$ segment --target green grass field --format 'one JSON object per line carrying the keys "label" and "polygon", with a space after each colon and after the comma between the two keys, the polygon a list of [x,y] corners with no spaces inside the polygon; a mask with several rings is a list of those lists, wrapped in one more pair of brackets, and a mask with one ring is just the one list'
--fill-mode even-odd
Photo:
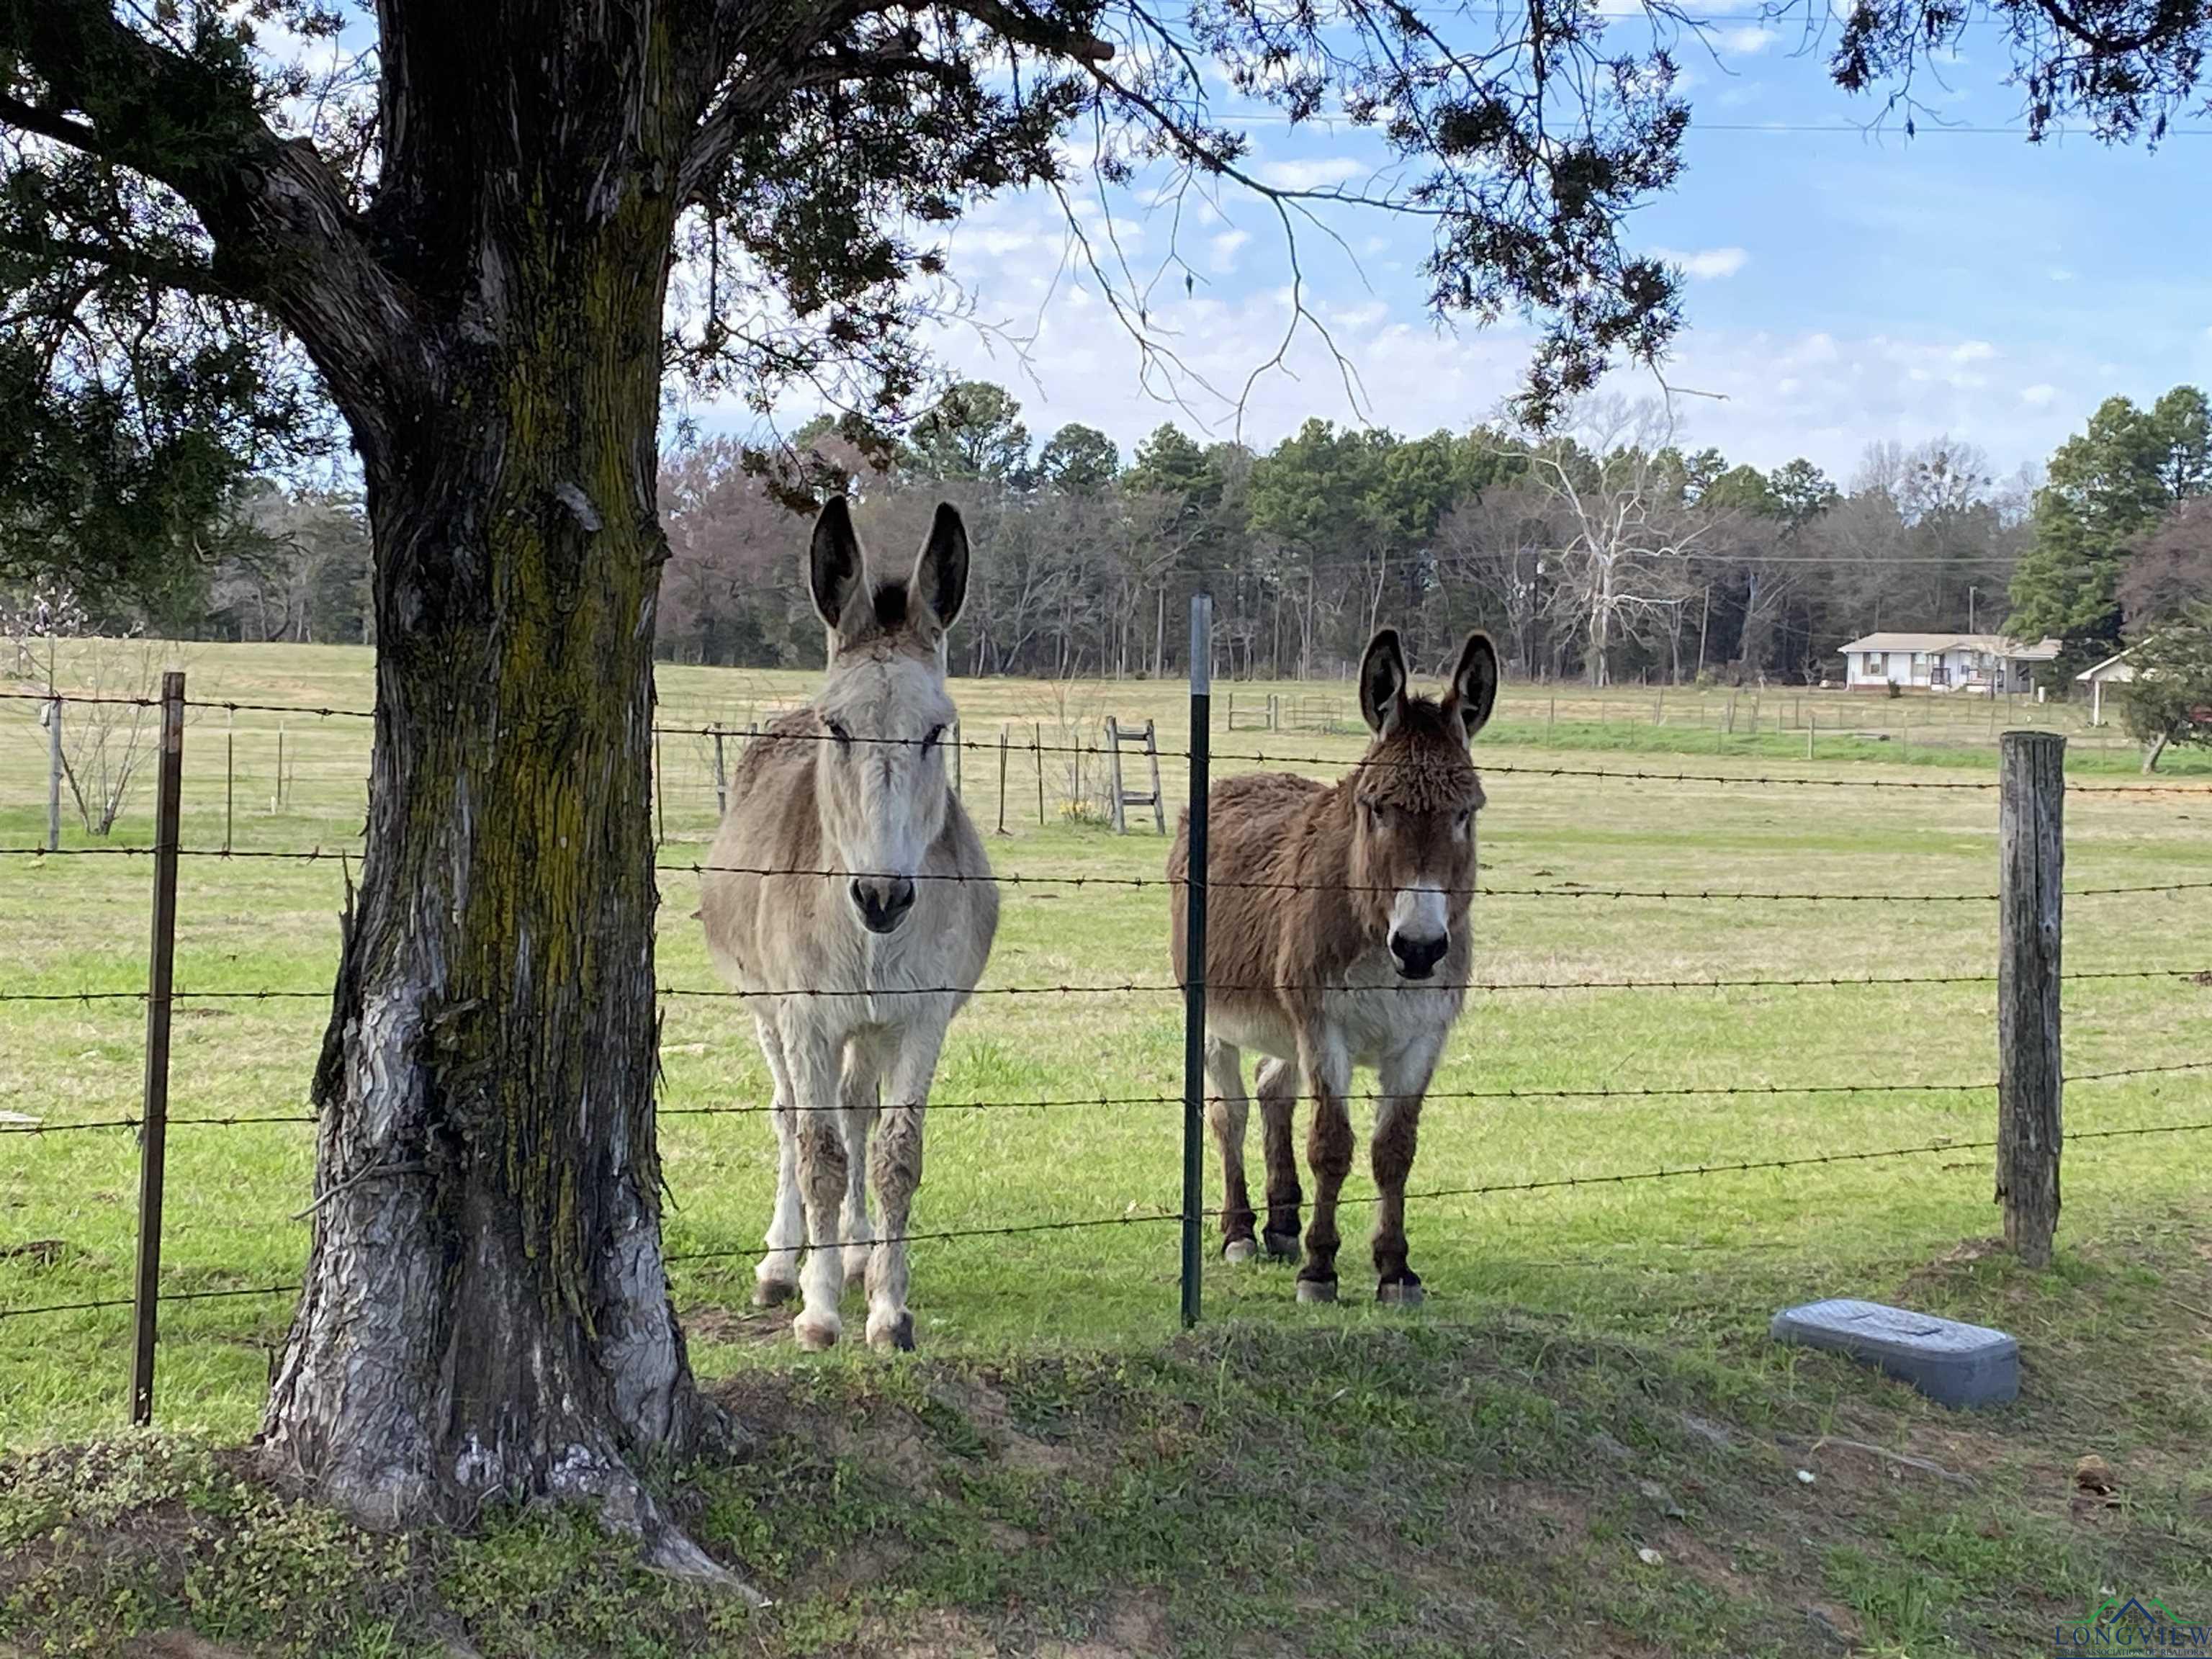
{"label": "green grass field", "polygon": [[[1401,1497],[1451,1507],[1449,1471],[1499,1457],[1515,1483],[1592,1473],[1559,1433],[1628,1443],[1652,1402],[1624,1379],[1644,1372],[1668,1404],[1670,1455],[1705,1456],[1678,1428],[1686,1407],[1814,1435],[1875,1388],[1883,1417],[1845,1432],[1920,1445],[1926,1410],[1844,1366],[1775,1358],[1759,1339],[1775,1307],[1820,1294],[1904,1295],[2044,1333],[2029,1373],[2049,1386],[1980,1487],[1935,1489],[1964,1531],[1907,1548],[1885,1530],[1877,1456],[1853,1540],[1808,1519],[1806,1556],[1692,1574],[1703,1602],[1600,1547],[1624,1534],[1611,1488],[1583,1492],[1549,1522],[1609,1564],[1579,1578],[1556,1560],[1528,1583],[1607,1601],[1617,1653],[1809,1651],[1802,1620],[1754,1640],[1735,1611],[1809,1573],[1846,1646],[1885,1652],[2039,1650],[1995,1635],[1984,1519],[2029,1525],[2015,1488],[2082,1451],[2142,1456],[2139,1509],[2062,1547],[2051,1602],[2094,1587],[2110,1548],[2212,1604],[2212,1582],[2173,1566],[2212,1553],[2203,1470],[2212,1450],[2212,1232],[2203,1206],[2211,1134],[2080,1141],[2065,1163],[2061,1273],[2037,1279],[1953,1253],[1997,1230],[1987,1151],[1439,1200],[1409,1207],[1413,1254],[1431,1298],[1416,1316],[1294,1307],[1286,1273],[1208,1266],[1206,1334],[1177,1344],[1172,1224],[918,1243],[912,1295],[927,1376],[1066,1393],[1074,1440],[1160,1412],[1174,1431],[1144,1480],[1230,1453],[1208,1435],[1260,1436],[1252,1396],[1186,1424],[1163,1401],[1235,1373],[1320,1443],[1345,1425],[1302,1378],[1340,1376],[1419,1467]],[[1577,889],[1985,894],[1996,884],[1994,791],[1766,787],[1546,775],[1547,768],[1905,781],[1994,777],[1988,707],[1781,692],[1738,695],[1731,733],[1725,692],[1574,694],[1509,685],[1477,757],[1492,767],[1481,832],[1486,882],[1546,893],[1478,901],[1476,976],[1498,981],[1987,974],[1996,963],[1994,903],[1738,902],[1571,896]],[[1475,994],[1434,1086],[1450,1091],[1980,1083],[1996,1076],[1992,985],[1503,992]],[[908,1386],[861,1353],[806,1364],[747,1297],[773,1180],[772,1134],[760,1116],[685,1114],[766,1100],[764,1071],[737,1004],[675,994],[665,1002],[663,1150],[672,1253],[728,1252],[675,1269],[695,1365],[748,1398],[786,1399],[766,1444]],[[938,1103],[1176,1094],[1182,1053],[1161,889],[1009,886],[987,988],[1139,981],[1137,993],[978,997],[951,1035]],[[1880,1092],[1437,1100],[1425,1115],[1416,1191],[1991,1138],[1993,1093],[1911,1088]],[[1157,877],[1167,848],[1141,812],[1122,836],[1062,809],[1103,787],[1065,755],[1030,751],[1154,719],[1168,750],[1186,747],[1179,686],[962,682],[963,793],[1003,875]],[[920,1231],[1154,1213],[1178,1202],[1180,1111],[1167,1104],[936,1112],[914,1224]],[[198,710],[186,734],[184,845],[203,852],[356,848],[368,733],[362,720]],[[137,1152],[127,1129],[9,1137],[0,1157],[0,1310],[127,1295]],[[173,1291],[285,1285],[305,1258],[313,1129],[292,1124],[172,1131],[164,1284]],[[180,991],[320,990],[334,966],[341,863],[190,857],[183,866],[176,976]],[[149,860],[0,857],[0,993],[137,991],[146,972]],[[2069,889],[2212,879],[2212,793],[2135,792],[2131,750],[2069,726],[2080,793],[2066,806]],[[143,1011],[118,1002],[0,1002],[0,1109],[52,1127],[137,1111]],[[326,1006],[309,999],[185,1001],[176,1027],[171,1112],[180,1118],[300,1114]],[[0,1319],[0,1447],[110,1435],[125,1417],[128,1311]],[[975,1623],[1008,1587],[884,1572],[904,1602],[826,1571],[852,1540],[714,1534],[828,1622],[776,1626],[786,1649],[870,1650],[866,1622],[896,1608],[963,1609],[976,1638],[912,1651],[1046,1650],[1042,1626]],[[176,1304],[161,1326],[160,1421],[224,1443],[249,1434],[290,1304],[275,1294]],[[2212,1060],[2212,980],[2085,980],[2065,994],[2069,1074]],[[1349,687],[1251,686],[1215,696],[1216,776],[1281,755],[1322,775],[1359,752]],[[663,738],[661,982],[711,989],[690,873],[714,823],[711,739]],[[2067,969],[2212,969],[2212,892],[2073,898]],[[193,698],[363,709],[373,695],[365,651],[201,646],[185,653]],[[1097,1585],[1166,1577],[1168,1538],[1203,1541],[1188,1514],[1152,1522],[1125,1480],[1112,1535],[1150,1540],[1131,1558],[1056,1555],[1022,1594],[1060,1601],[1070,1642],[1115,1617]],[[666,726],[744,725],[806,694],[813,677],[674,667],[660,679]],[[2072,1085],[2069,1133],[2212,1118],[2212,1070]],[[0,705],[0,845],[42,840],[46,769],[34,705]],[[1224,1609],[1182,1594],[1146,1612],[1158,1631],[1070,1652],[1212,1651]],[[1262,1651],[1366,1651],[1352,1633],[1291,1644],[1278,1628],[1304,1592],[1267,1563],[1248,1613]],[[1486,1578],[1480,1594],[1519,1631],[1576,1628],[1571,1609],[1529,1610]],[[1706,1470],[1748,1549],[1767,1500]],[[1534,1418],[1461,1422],[1460,1404],[1496,1384]],[[1027,1534],[1054,1537],[1061,1500],[1024,1487]],[[1426,1651],[1519,1651],[1464,1629]],[[1303,730],[1253,730],[1270,690]],[[148,787],[113,839],[149,840]],[[1997,718],[2067,726],[2072,711],[2028,705]],[[1420,1596],[1367,1577],[1340,1598]],[[1171,810],[1188,795],[1186,764],[1163,763]],[[1404,1355],[1405,1378],[1370,1372],[1383,1352]],[[581,1643],[482,1651],[614,1651]],[[1427,1519],[1447,1544],[1474,1522]]]}

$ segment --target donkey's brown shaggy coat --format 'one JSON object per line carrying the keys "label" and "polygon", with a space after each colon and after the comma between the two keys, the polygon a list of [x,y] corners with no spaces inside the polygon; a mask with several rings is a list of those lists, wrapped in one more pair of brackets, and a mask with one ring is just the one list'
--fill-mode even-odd
{"label": "donkey's brown shaggy coat", "polygon": [[[1495,652],[1485,635],[1469,635],[1441,702],[1408,696],[1398,636],[1386,629],[1369,645],[1361,671],[1362,710],[1376,737],[1355,771],[1332,786],[1282,773],[1227,779],[1211,793],[1206,966],[1211,1123],[1223,1158],[1224,1255],[1239,1261],[1254,1255],[1254,1219],[1242,1162],[1246,1116],[1240,1048],[1258,1048],[1269,1209],[1264,1236],[1270,1255],[1297,1257],[1300,1193],[1291,1136],[1299,1075],[1315,1106],[1307,1150],[1317,1190],[1299,1279],[1301,1300],[1334,1298],[1337,1200],[1353,1153],[1346,1096],[1354,1065],[1376,1067],[1381,1091],[1370,1158],[1381,1196],[1373,1248],[1382,1299],[1417,1301],[1421,1282],[1407,1266],[1402,1205],[1424,1093],[1463,999],[1470,953],[1467,919],[1476,878],[1475,814],[1484,797],[1467,744],[1490,717],[1498,681]],[[1188,859],[1187,813],[1170,854],[1174,963],[1182,977]]]}

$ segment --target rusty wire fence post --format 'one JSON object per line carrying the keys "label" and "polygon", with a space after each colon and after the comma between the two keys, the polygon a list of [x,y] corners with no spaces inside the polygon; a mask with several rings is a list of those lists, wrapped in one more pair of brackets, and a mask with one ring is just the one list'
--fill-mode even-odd
{"label": "rusty wire fence post", "polygon": [[1206,916],[1210,750],[1210,665],[1211,595],[1199,592],[1191,599],[1188,739],[1190,775],[1186,946],[1184,969],[1185,1018],[1182,1180],[1181,1231],[1181,1320],[1186,1328],[1195,1325],[1201,1315],[1202,1143],[1205,1078]]}
{"label": "rusty wire fence post", "polygon": [[2005,1242],[2029,1267],[2048,1267],[2059,1212],[2063,1072],[2061,1037],[2061,956],[2065,738],[2048,732],[2007,731],[2000,738],[2000,896],[1998,988],[1999,1085],[1996,1196],[2003,1207]]}
{"label": "rusty wire fence post", "polygon": [[58,694],[52,696],[44,711],[48,731],[49,755],[48,812],[46,849],[52,853],[59,849],[62,817],[61,805],[64,765],[62,726],[64,700]]}
{"label": "rusty wire fence post", "polygon": [[665,797],[667,787],[663,737],[658,726],[653,729],[649,784],[655,815],[655,847],[666,844],[665,811]]}
{"label": "rusty wire fence post", "polygon": [[185,674],[169,671],[162,679],[150,957],[148,991],[133,1328],[131,1422],[143,1427],[152,1418],[162,1222],[185,702]]}

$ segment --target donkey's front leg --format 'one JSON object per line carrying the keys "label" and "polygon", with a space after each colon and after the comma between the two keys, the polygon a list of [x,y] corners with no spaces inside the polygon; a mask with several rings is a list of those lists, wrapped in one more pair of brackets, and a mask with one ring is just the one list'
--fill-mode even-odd
{"label": "donkey's front leg", "polygon": [[1372,1247],[1377,1277],[1377,1301],[1401,1305],[1415,1305],[1424,1298],[1421,1281],[1408,1266],[1404,1221],[1406,1182],[1415,1157],[1420,1112],[1441,1045],[1423,1041],[1387,1058],[1379,1069],[1381,1094],[1370,1149],[1371,1170],[1380,1198]]}
{"label": "donkey's front leg", "polygon": [[838,1305],[842,1287],[840,1211],[848,1189],[848,1157],[838,1103],[841,1082],[840,1042],[833,1034],[809,1023],[804,1012],[781,1023],[783,1045],[795,1097],[792,1116],[797,1148],[797,1174],[805,1224],[807,1249],[801,1268],[802,1310],[793,1327],[801,1347],[821,1351],[835,1345],[842,1330]]}
{"label": "donkey's front leg", "polygon": [[942,1019],[919,1019],[905,1026],[888,1072],[886,1099],[870,1146],[870,1172],[883,1224],[867,1266],[867,1340],[875,1347],[911,1351],[915,1346],[914,1321],[907,1304],[908,1275],[907,1240],[913,1198],[922,1175],[924,1113],[945,1029]]}
{"label": "donkey's front leg", "polygon": [[1308,1159],[1316,1180],[1314,1212],[1306,1237],[1304,1261],[1298,1276],[1297,1293],[1300,1302],[1334,1302],[1337,1296],[1336,1255],[1340,1243],[1335,1216],[1340,1191],[1353,1160],[1353,1137],[1348,1113],[1349,1060],[1341,1043],[1324,1030],[1301,1040],[1301,1064],[1314,1103],[1308,1139]]}
{"label": "donkey's front leg", "polygon": [[797,1176],[797,1137],[794,1124],[793,1096],[780,1036],[773,1022],[763,1016],[756,1019],[757,1034],[772,1078],[773,1097],[771,1115],[778,1151],[776,1184],[771,1218],[766,1235],[766,1254],[756,1268],[755,1305],[762,1307],[778,1305],[797,1291],[799,1272],[799,1251],[805,1242],[805,1227]]}
{"label": "donkey's front leg", "polygon": [[1295,1063],[1271,1056],[1260,1061],[1255,1083],[1262,1120],[1267,1218],[1261,1237],[1269,1258],[1296,1264],[1301,1255],[1299,1241],[1303,1194],[1297,1172],[1294,1127],[1298,1073]]}
{"label": "donkey's front leg", "polygon": [[1242,1082],[1240,1050],[1217,1039],[1206,1040],[1204,1064],[1212,1089],[1207,1103],[1207,1119],[1215,1138],[1223,1169],[1222,1254],[1228,1262],[1250,1261],[1258,1253],[1254,1237],[1255,1218],[1250,1202],[1243,1160],[1249,1109]]}
{"label": "donkey's front leg", "polygon": [[891,1047],[878,1032],[856,1036],[848,1045],[842,1077],[839,1117],[847,1154],[847,1188],[841,1214],[843,1280],[848,1287],[863,1281],[872,1251],[874,1231],[868,1212],[866,1196],[869,1140],[878,1116],[880,1080],[891,1054]]}

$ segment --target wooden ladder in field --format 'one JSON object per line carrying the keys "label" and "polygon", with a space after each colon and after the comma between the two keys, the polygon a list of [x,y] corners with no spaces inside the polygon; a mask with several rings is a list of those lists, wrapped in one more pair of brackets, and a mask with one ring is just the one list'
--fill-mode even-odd
{"label": "wooden ladder in field", "polygon": [[[1117,833],[1127,833],[1126,809],[1129,806],[1152,806],[1155,815],[1157,833],[1165,835],[1164,805],[1154,721],[1147,719],[1141,732],[1123,730],[1115,718],[1107,718],[1106,734],[1111,771],[1110,783],[1114,826]],[[1123,748],[1142,748],[1149,763],[1151,786],[1150,793],[1131,793],[1125,788],[1121,757]]]}

